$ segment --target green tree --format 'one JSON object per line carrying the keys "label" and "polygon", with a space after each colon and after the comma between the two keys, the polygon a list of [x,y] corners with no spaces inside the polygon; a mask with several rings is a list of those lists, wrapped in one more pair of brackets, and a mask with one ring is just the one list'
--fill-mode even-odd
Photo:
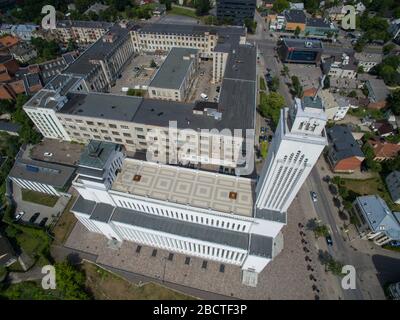
{"label": "green tree", "polygon": [[280,82],[279,77],[275,76],[274,76],[271,81],[268,85],[268,86],[270,90],[270,91],[277,92],[279,88],[280,84]]}
{"label": "green tree", "polygon": [[262,92],[260,95],[260,102],[259,109],[261,114],[265,117],[271,118],[274,125],[274,127],[276,127],[279,120],[281,107],[284,107],[285,103],[284,97],[278,93],[274,92],[269,93],[268,95]]}
{"label": "green tree", "polygon": [[153,58],[150,64],[150,67],[153,68],[157,68],[157,64],[155,62]]}
{"label": "green tree", "polygon": [[196,11],[196,15],[201,16],[206,15],[211,8],[211,4],[210,0],[196,0],[195,5]]}
{"label": "green tree", "polygon": [[297,97],[301,98],[303,95],[303,89],[300,82],[299,78],[297,76],[293,76],[291,77],[292,83],[292,94]]}
{"label": "green tree", "polygon": [[304,2],[304,6],[305,8],[308,12],[313,14],[316,13],[319,8],[320,4],[320,0],[305,0]]}
{"label": "green tree", "polygon": [[280,13],[285,10],[290,8],[290,4],[289,1],[285,0],[276,0],[273,5],[273,8],[272,8],[275,12]]}
{"label": "green tree", "polygon": [[363,66],[359,66],[357,69],[357,73],[359,74],[363,74],[364,72],[364,67]]}
{"label": "green tree", "polygon": [[56,274],[56,283],[57,289],[61,294],[63,299],[70,300],[87,300],[91,298],[86,291],[85,282],[86,278],[84,272],[78,269],[70,263],[66,261],[58,263],[55,264]]}
{"label": "green tree", "polygon": [[387,107],[396,115],[400,115],[400,89],[397,89],[388,96],[387,101]]}
{"label": "green tree", "polygon": [[327,75],[324,79],[323,85],[323,89],[329,89],[330,87],[330,77]]}
{"label": "green tree", "polygon": [[383,47],[383,52],[386,56],[388,54],[396,47],[395,44],[391,43],[388,44]]}
{"label": "green tree", "polygon": [[301,32],[301,30],[299,26],[297,26],[294,32],[295,37],[296,36],[299,36]]}

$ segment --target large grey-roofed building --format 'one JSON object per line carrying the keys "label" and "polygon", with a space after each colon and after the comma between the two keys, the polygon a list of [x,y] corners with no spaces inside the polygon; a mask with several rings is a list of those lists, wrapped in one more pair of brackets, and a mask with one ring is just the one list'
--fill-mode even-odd
{"label": "large grey-roofed building", "polygon": [[60,192],[65,192],[72,180],[76,168],[63,165],[23,158],[18,158],[15,163],[8,176],[22,188],[55,195],[59,195]]}

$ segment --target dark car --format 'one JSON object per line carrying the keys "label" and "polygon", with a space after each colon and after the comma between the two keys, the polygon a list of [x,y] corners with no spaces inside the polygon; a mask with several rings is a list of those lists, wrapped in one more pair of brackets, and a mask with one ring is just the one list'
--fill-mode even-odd
{"label": "dark car", "polygon": [[327,241],[328,246],[332,246],[333,244],[333,243],[332,239],[330,235],[328,235],[324,238],[326,238],[326,243]]}
{"label": "dark car", "polygon": [[39,224],[40,227],[45,227],[46,223],[48,220],[48,218],[46,217],[42,219]]}
{"label": "dark car", "polygon": [[34,223],[40,215],[40,214],[41,213],[37,212],[33,214],[29,220],[30,223]]}

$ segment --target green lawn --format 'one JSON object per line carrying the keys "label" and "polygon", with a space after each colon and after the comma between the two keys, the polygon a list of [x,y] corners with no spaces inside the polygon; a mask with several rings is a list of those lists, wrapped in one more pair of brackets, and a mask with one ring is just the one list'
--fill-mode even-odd
{"label": "green lawn", "polygon": [[185,8],[182,8],[173,6],[171,10],[167,12],[169,13],[167,14],[173,14],[177,15],[188,16],[194,18],[199,18],[196,14],[196,12]]}
{"label": "green lawn", "polygon": [[0,299],[19,300],[50,300],[59,299],[57,290],[46,290],[42,289],[38,283],[34,282],[21,282],[23,283],[14,284],[7,286],[2,290],[0,290]]}
{"label": "green lawn", "polygon": [[262,141],[260,145],[261,149],[260,152],[263,159],[266,159],[268,150],[268,142],[266,141]]}
{"label": "green lawn", "polygon": [[22,194],[22,199],[25,201],[34,203],[50,207],[54,207],[54,206],[57,202],[59,198],[55,196],[37,192],[31,190],[23,189],[21,190]]}
{"label": "green lawn", "polygon": [[266,85],[265,81],[263,77],[260,77],[260,90],[261,90],[265,91],[266,89]]}
{"label": "green lawn", "polygon": [[385,200],[389,207],[393,210],[400,211],[400,205],[395,204],[392,200],[384,182],[380,176],[376,176],[378,177],[362,180],[342,178],[341,180],[344,181],[344,187],[357,193],[361,195],[361,196],[366,195],[378,195]]}

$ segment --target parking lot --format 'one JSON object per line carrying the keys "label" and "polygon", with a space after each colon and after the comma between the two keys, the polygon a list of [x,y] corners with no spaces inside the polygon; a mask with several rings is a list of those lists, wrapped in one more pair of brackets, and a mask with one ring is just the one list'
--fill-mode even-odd
{"label": "parking lot", "polygon": [[219,94],[215,89],[222,84],[215,84],[211,83],[212,79],[212,60],[207,61],[200,61],[199,69],[193,83],[186,100],[188,102],[193,102],[197,100],[201,100],[201,93],[205,93],[208,97],[208,101],[213,102],[219,102],[214,98],[218,98]]}
{"label": "parking lot", "polygon": [[147,54],[141,54],[134,57],[127,63],[122,72],[121,78],[117,79],[116,84],[111,89],[111,93],[118,94],[125,94],[122,90],[123,87],[135,89],[146,89],[150,82],[157,69],[149,67],[153,59],[158,66],[161,65],[166,56]]}
{"label": "parking lot", "polygon": [[[51,162],[69,165],[76,165],[79,160],[82,151],[84,146],[82,144],[74,143],[52,139],[48,139],[44,138],[43,141],[33,147],[30,155],[32,159],[33,159]],[[45,152],[47,155],[46,157]]]}
{"label": "parking lot", "polygon": [[304,89],[306,89],[312,87],[318,88],[319,84],[319,80],[322,75],[322,72],[319,66],[312,65],[292,64],[286,64],[289,69],[290,76],[297,76],[299,79]]}
{"label": "parking lot", "polygon": [[[20,187],[13,182],[13,197],[16,204],[16,214],[24,212],[20,220],[25,223],[40,225],[41,221],[44,224],[41,226],[50,226],[53,222],[62,213],[69,201],[70,197],[66,195],[60,196],[57,201],[55,205],[52,207],[47,206],[22,200],[22,191]],[[37,217],[33,220],[34,215]]]}

